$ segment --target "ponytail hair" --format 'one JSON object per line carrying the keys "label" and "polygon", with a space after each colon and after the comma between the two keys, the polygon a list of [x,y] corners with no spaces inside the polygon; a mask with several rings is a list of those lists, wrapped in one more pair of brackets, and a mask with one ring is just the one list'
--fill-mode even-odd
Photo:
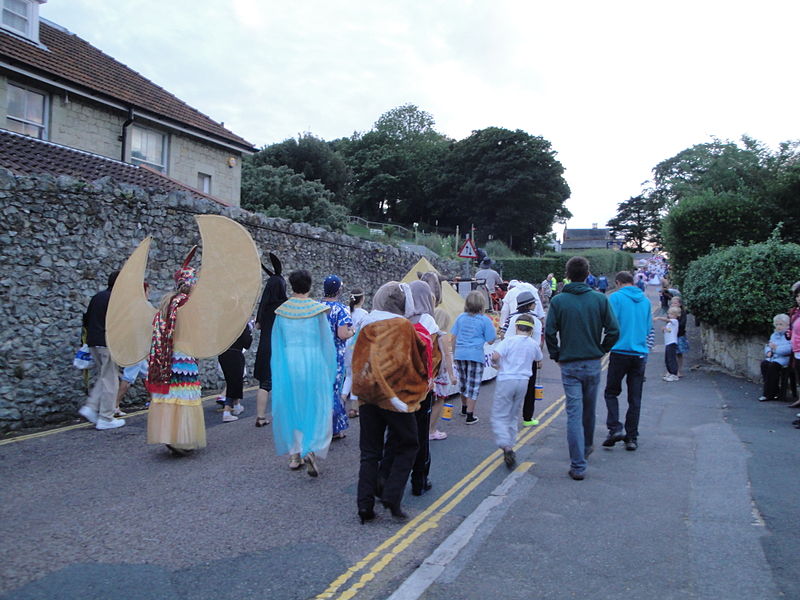
{"label": "ponytail hair", "polygon": [[364,297],[364,291],[360,288],[353,288],[350,293],[349,304],[351,314],[354,309],[355,305],[362,301]]}

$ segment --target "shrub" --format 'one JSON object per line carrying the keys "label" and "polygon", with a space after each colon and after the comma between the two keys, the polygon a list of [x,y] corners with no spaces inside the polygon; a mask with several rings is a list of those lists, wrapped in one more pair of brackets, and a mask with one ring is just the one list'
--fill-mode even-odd
{"label": "shrub", "polygon": [[482,246],[490,258],[495,259],[513,258],[522,256],[510,249],[502,240],[489,240]]}
{"label": "shrub", "polygon": [[557,278],[564,271],[563,267],[564,263],[559,257],[523,257],[519,258],[504,258],[501,262],[503,278],[507,280],[516,279],[532,283],[538,283],[545,279],[548,273],[554,273]]}
{"label": "shrub", "polygon": [[687,308],[701,320],[733,333],[763,335],[769,335],[773,316],[785,312],[791,304],[789,292],[791,284],[800,279],[800,244],[782,243],[776,231],[768,241],[748,246],[739,244],[715,251],[692,262],[687,269],[682,289]]}
{"label": "shrub", "polygon": [[589,249],[584,251],[573,251],[557,253],[549,253],[542,257],[526,258],[504,258],[501,262],[503,269],[503,277],[508,280],[515,279],[531,282],[541,282],[549,273],[553,273],[556,279],[560,280],[564,278],[566,262],[573,256],[579,255],[583,256],[589,260],[591,271],[596,275],[603,273],[613,282],[614,275],[620,270],[633,270],[633,255],[624,251],[601,249]]}
{"label": "shrub", "polygon": [[669,253],[671,270],[675,281],[680,282],[682,277],[691,261],[707,254],[715,247],[724,247],[739,242],[761,242],[767,239],[772,228],[768,214],[764,208],[762,200],[733,192],[715,193],[708,190],[685,198],[672,208],[663,221],[662,230],[665,247]]}

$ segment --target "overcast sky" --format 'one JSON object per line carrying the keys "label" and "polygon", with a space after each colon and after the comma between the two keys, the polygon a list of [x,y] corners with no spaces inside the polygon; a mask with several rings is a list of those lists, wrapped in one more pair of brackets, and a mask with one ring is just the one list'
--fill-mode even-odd
{"label": "overcast sky", "polygon": [[566,170],[565,177],[572,191],[570,228],[601,226],[616,213],[616,204],[639,193],[657,163],[690,146],[717,137],[737,140],[743,133],[774,146],[781,141],[800,138],[800,80],[797,67],[800,3],[793,0],[550,1],[526,0],[300,0],[292,2],[268,0],[50,0],[40,8],[42,16],[60,24],[259,147],[307,132],[327,140],[369,130],[382,113],[409,102],[432,114],[439,132],[458,140],[488,125],[522,130],[549,140]]}

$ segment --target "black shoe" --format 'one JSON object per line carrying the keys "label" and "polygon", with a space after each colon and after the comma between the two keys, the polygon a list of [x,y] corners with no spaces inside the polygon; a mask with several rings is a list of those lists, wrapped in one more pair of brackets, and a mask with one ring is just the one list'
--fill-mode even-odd
{"label": "black shoe", "polygon": [[637,450],[638,446],[637,440],[635,439],[625,440],[625,449],[628,451],[633,451]]}
{"label": "black shoe", "polygon": [[412,495],[416,496],[420,496],[424,493],[432,488],[432,484],[428,478],[425,478],[424,482],[412,481]]}
{"label": "black shoe", "polygon": [[477,423],[479,420],[479,418],[473,415],[468,415],[465,421],[467,425]]}
{"label": "black shoe", "polygon": [[358,515],[360,519],[362,525],[367,521],[374,520],[376,516],[373,508],[368,509],[364,508],[358,509]]}
{"label": "black shoe", "polygon": [[391,514],[394,519],[400,521],[404,521],[408,519],[408,515],[403,511],[399,505],[393,505],[388,502],[382,502],[383,506],[389,510]]}
{"label": "black shoe", "polygon": [[584,476],[585,477],[583,473],[579,473],[577,472],[572,469],[568,470],[568,474],[573,480],[580,481],[584,480]]}
{"label": "black shoe", "polygon": [[603,441],[602,446],[607,447],[613,447],[616,443],[624,440],[624,436],[621,432],[613,433],[609,432],[608,437]]}
{"label": "black shoe", "polygon": [[506,466],[509,470],[513,470],[517,464],[516,459],[515,453],[512,449],[504,450],[504,461]]}
{"label": "black shoe", "polygon": [[594,449],[593,446],[587,446],[589,447],[585,447],[584,455],[585,459],[589,457],[593,452]]}

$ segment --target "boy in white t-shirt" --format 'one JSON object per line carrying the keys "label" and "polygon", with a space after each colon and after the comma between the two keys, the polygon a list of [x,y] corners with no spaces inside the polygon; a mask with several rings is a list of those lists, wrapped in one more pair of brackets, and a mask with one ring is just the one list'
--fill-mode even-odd
{"label": "boy in white t-shirt", "polygon": [[681,309],[676,306],[671,306],[668,310],[667,317],[655,317],[655,320],[660,320],[667,323],[663,328],[665,351],[665,362],[667,373],[663,378],[664,381],[671,382],[679,381],[678,372],[678,364],[677,360],[679,319],[681,314]]}
{"label": "boy in white t-shirt", "polygon": [[507,337],[494,347],[492,359],[499,369],[497,377],[491,422],[497,445],[503,450],[505,464],[510,470],[516,466],[516,459],[513,447],[517,439],[519,415],[528,386],[528,381],[532,374],[532,364],[542,360],[541,348],[530,338],[534,327],[534,317],[527,315],[520,315],[515,322],[516,335]]}

